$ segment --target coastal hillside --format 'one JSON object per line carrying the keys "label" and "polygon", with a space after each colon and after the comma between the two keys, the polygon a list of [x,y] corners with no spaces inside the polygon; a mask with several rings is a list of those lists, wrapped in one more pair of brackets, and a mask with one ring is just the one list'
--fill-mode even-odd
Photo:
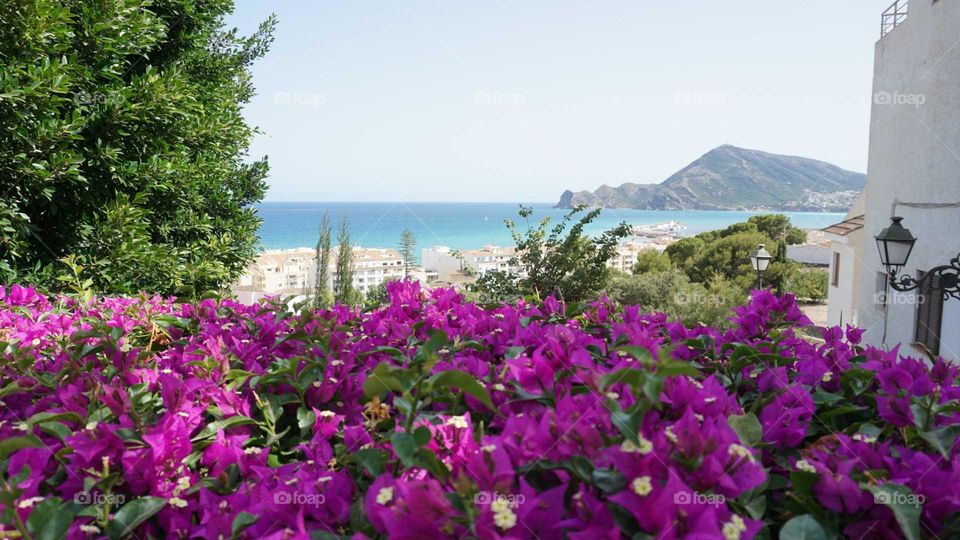
{"label": "coastal hillside", "polygon": [[595,191],[564,192],[556,207],[563,208],[584,205],[596,207],[653,210],[754,210],[799,211],[845,211],[863,188],[866,178],[864,174],[848,171],[828,163],[801,157],[781,155],[724,145],[712,150],[659,184],[624,183],[618,187],[603,185]]}

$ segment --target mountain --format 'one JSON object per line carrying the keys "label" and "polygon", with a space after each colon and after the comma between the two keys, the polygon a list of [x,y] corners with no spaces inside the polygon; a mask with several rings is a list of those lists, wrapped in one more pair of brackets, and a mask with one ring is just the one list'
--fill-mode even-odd
{"label": "mountain", "polygon": [[788,211],[845,211],[864,187],[866,179],[864,174],[848,171],[831,164],[807,158],[782,155],[724,145],[712,150],[659,184],[624,183],[618,187],[603,185],[595,191],[563,192],[557,208],[570,208],[580,204],[595,207],[658,210],[765,210]]}

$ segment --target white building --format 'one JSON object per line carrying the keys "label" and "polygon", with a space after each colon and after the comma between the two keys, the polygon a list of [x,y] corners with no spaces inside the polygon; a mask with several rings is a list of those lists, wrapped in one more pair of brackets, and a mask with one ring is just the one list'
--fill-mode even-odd
{"label": "white building", "polygon": [[650,243],[625,243],[617,245],[614,255],[607,262],[607,266],[616,270],[627,273],[631,273],[639,255],[643,252],[649,250],[660,252],[665,251],[666,245]]}
{"label": "white building", "polygon": [[[354,265],[354,272],[353,285],[357,290],[366,293],[379,285],[389,281],[403,279],[405,274],[403,258],[396,250],[383,248],[358,248],[353,249]],[[330,272],[331,280],[330,285],[332,286],[336,268],[332,266]],[[330,259],[335,262],[336,258],[336,248]]]}
{"label": "white building", "polygon": [[902,273],[915,276],[935,266],[944,265],[960,251],[960,45],[960,0],[913,0],[907,13],[904,0],[885,12],[883,34],[875,47],[874,82],[867,185],[864,194],[863,227],[833,241],[835,263],[831,269],[841,283],[850,278],[850,289],[844,284],[831,289],[830,322],[836,322],[841,308],[864,329],[867,343],[891,347],[900,343],[909,352],[909,344],[917,342],[947,358],[960,358],[960,333],[946,330],[960,326],[960,302],[954,300],[941,301],[940,295],[930,295],[929,302],[920,302],[917,293],[896,293],[889,288],[874,237],[890,224],[891,216],[903,216],[903,224],[919,239]]}
{"label": "white building", "polygon": [[421,260],[424,270],[438,272],[440,279],[447,279],[453,274],[468,271],[476,275],[481,275],[494,270],[501,270],[511,272],[518,271],[517,267],[511,266],[510,261],[516,254],[515,248],[505,248],[494,246],[486,246],[480,249],[456,251],[446,246],[435,246],[421,250]]}
{"label": "white building", "polygon": [[851,324],[858,325],[860,294],[863,268],[862,259],[864,219],[864,210],[865,192],[858,198],[845,217],[844,221],[823,229],[825,237],[830,243],[828,290],[828,303],[827,326]]}
{"label": "white building", "polygon": [[[310,248],[298,248],[287,250],[272,250],[261,253],[234,287],[233,291],[240,301],[246,303],[253,303],[266,296],[293,296],[295,300],[304,298],[315,289],[316,271],[315,250]],[[403,259],[396,250],[390,249],[353,247],[354,264],[353,287],[364,293],[387,281],[402,279],[404,275]],[[337,248],[333,248],[330,259],[328,287],[332,288],[336,273]],[[422,274],[426,279],[427,273],[411,274],[415,278]]]}

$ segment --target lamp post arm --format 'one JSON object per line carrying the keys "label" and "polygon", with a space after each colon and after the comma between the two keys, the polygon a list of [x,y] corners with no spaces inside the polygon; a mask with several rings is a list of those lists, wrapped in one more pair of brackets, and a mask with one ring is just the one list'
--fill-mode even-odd
{"label": "lamp post arm", "polygon": [[890,272],[889,277],[890,285],[895,291],[906,292],[918,289],[927,285],[933,280],[936,289],[942,290],[945,299],[952,297],[960,300],[960,253],[951,260],[949,264],[935,267],[926,272],[919,280],[907,274],[898,276],[896,272]]}

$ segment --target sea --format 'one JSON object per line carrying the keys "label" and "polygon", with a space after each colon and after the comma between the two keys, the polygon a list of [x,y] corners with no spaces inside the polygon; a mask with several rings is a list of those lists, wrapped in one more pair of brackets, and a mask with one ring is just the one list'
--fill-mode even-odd
{"label": "sea", "polygon": [[[569,210],[553,208],[551,203],[523,203],[535,211],[529,219],[518,218],[519,203],[437,203],[391,202],[373,203],[349,202],[264,202],[255,206],[263,224],[259,229],[260,247],[265,250],[316,246],[319,224],[324,213],[328,211],[335,225],[345,218],[349,221],[351,236],[354,245],[365,247],[397,247],[402,230],[408,229],[414,234],[418,249],[435,246],[445,246],[455,249],[468,249],[489,246],[512,246],[513,242],[504,220],[515,220],[522,231],[527,225],[536,226],[540,219],[548,217],[556,224]],[[687,228],[680,234],[691,235],[728,226],[764,212],[724,211],[660,211],[605,209],[584,231],[589,234],[596,235],[624,221],[631,225],[648,225],[672,221],[682,222]],[[844,213],[786,213],[795,226],[805,229],[820,229],[842,220]]]}

